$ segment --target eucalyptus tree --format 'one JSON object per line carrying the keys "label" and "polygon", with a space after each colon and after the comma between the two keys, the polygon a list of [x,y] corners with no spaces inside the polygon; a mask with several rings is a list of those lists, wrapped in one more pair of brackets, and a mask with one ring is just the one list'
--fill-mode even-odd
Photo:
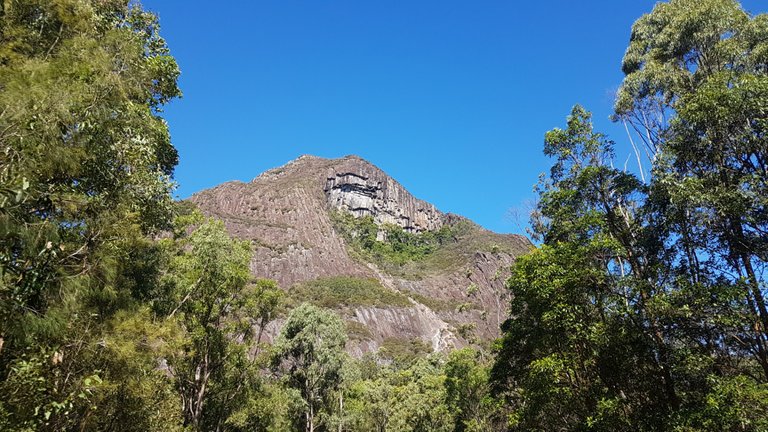
{"label": "eucalyptus tree", "polygon": [[649,128],[659,154],[654,167],[654,199],[659,218],[671,227],[670,240],[676,240],[683,268],[682,274],[692,287],[703,284],[720,286],[720,292],[736,291],[738,298],[729,293],[726,300],[742,303],[745,318],[740,325],[730,325],[727,333],[718,337],[727,344],[721,351],[738,350],[752,353],[768,379],[768,312],[765,299],[766,281],[764,275],[768,258],[768,144],[766,114],[768,106],[768,14],[751,16],[734,0],[674,0],[660,5],[635,23],[623,64],[625,75],[616,103],[616,118],[635,119],[643,117],[647,107],[653,105],[665,122]]}
{"label": "eucalyptus tree", "polygon": [[335,404],[331,397],[333,392],[341,385],[343,365],[346,360],[344,349],[347,338],[343,321],[333,312],[305,303],[292,310],[282,328],[273,348],[273,365],[284,377],[286,386],[299,390],[304,403],[304,411],[303,427],[308,432],[312,432],[322,425],[322,417],[331,413]]}
{"label": "eucalyptus tree", "polygon": [[512,295],[510,318],[502,325],[503,336],[497,345],[497,359],[491,374],[496,393],[504,393],[515,409],[511,419],[516,430],[579,430],[591,424],[592,430],[613,430],[645,425],[650,428],[663,422],[679,401],[670,367],[672,350],[664,336],[660,316],[653,306],[654,297],[664,290],[664,272],[658,261],[659,244],[644,223],[641,209],[645,185],[635,176],[612,167],[613,143],[602,134],[593,130],[590,113],[576,105],[569,116],[566,129],[554,129],[545,135],[545,153],[555,160],[549,175],[539,184],[540,201],[533,220],[533,231],[544,243],[529,255],[519,258],[507,283]]}
{"label": "eucalyptus tree", "polygon": [[651,163],[650,178],[614,168],[612,142],[592,130],[589,114],[578,106],[572,111],[567,127],[547,133],[544,152],[555,159],[552,169],[539,186],[540,201],[533,218],[533,231],[543,243],[535,252],[518,260],[508,284],[513,293],[511,317],[505,323],[492,378],[496,391],[504,394],[513,407],[512,427],[523,430],[762,430],[768,420],[759,401],[768,391],[765,290],[766,248],[766,136],[765,131],[768,22],[766,15],[751,16],[732,0],[672,0],[658,5],[635,23],[622,68],[626,75],[617,97],[615,118],[637,129]]}
{"label": "eucalyptus tree", "polygon": [[490,368],[483,352],[468,348],[464,348],[449,353],[444,367],[445,381],[445,395],[448,411],[452,414],[455,432],[505,431],[506,424],[502,407],[499,400],[491,396],[489,376]]}
{"label": "eucalyptus tree", "polygon": [[[251,284],[249,266],[251,255],[250,245],[245,241],[230,239],[222,222],[203,218],[196,212],[179,224],[175,232],[177,236],[162,241],[170,256],[165,275],[160,280],[156,300],[164,299],[156,309],[167,311],[165,320],[180,328],[181,332],[177,349],[167,356],[169,371],[175,380],[183,408],[184,424],[198,430],[215,431],[224,429],[228,418],[248,402],[247,397],[258,397],[260,360],[260,339],[265,327],[275,315],[281,293],[274,282],[261,280]],[[193,223],[192,229],[184,222]]]}

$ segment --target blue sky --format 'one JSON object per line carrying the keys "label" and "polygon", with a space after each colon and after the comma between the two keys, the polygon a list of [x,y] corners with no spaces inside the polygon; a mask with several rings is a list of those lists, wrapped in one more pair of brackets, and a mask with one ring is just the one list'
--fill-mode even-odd
{"label": "blue sky", "polygon": [[[496,232],[520,232],[521,228],[508,214],[511,209],[521,209],[533,198],[532,187],[550,163],[541,153],[545,131],[564,124],[565,117],[576,102],[593,111],[597,128],[609,134],[619,145],[618,158],[626,157],[623,130],[609,121],[615,91],[622,79],[620,64],[633,21],[656,4],[651,0],[620,1],[611,0],[519,2],[507,1],[368,1],[356,0],[302,1],[290,0],[201,2],[185,0],[143,0],[144,7],[159,14],[163,33],[182,70],[180,85],[185,97],[173,102],[164,112],[181,159],[176,171],[179,198],[232,179],[248,181],[260,173],[306,153],[331,158],[354,153],[378,165],[417,196],[446,211],[463,215]],[[768,9],[758,0],[743,1],[744,8],[757,13]]]}

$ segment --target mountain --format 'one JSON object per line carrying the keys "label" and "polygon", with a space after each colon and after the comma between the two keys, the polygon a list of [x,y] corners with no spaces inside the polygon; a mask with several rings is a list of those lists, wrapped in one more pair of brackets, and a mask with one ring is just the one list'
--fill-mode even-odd
{"label": "mountain", "polygon": [[400,184],[374,165],[356,156],[328,159],[311,156],[302,156],[286,165],[265,172],[248,183],[233,181],[199,192],[190,198],[204,214],[223,220],[231,236],[251,241],[254,252],[250,268],[255,277],[274,279],[286,290],[290,305],[308,301],[335,309],[347,322],[350,339],[349,350],[357,356],[384,347],[391,350],[440,350],[488,341],[497,336],[508,302],[504,281],[515,258],[530,249],[531,243],[524,236],[495,234],[462,217],[441,212],[433,205],[414,197]]}

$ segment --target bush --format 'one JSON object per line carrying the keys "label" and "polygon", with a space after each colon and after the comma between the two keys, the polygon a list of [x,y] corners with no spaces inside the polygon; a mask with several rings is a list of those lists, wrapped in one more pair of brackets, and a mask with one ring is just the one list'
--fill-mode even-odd
{"label": "bush", "polygon": [[[418,233],[407,232],[402,227],[392,224],[377,225],[372,216],[356,217],[346,212],[336,212],[331,215],[335,228],[356,252],[373,261],[399,265],[403,265],[408,262],[421,260],[435,252],[439,247],[449,242],[455,241],[457,227],[446,225],[437,230]],[[378,239],[383,236],[383,240]]]}
{"label": "bush", "polygon": [[368,279],[349,276],[337,276],[333,277],[322,278],[296,285],[289,292],[290,297],[298,302],[308,302],[326,308],[334,308],[360,306],[379,307],[408,307],[412,305],[406,296],[398,292],[385,288],[375,279]]}

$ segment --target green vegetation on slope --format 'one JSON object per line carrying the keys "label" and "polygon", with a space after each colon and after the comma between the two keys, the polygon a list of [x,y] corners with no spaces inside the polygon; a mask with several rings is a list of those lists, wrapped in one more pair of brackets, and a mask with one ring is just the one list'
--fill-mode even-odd
{"label": "green vegetation on slope", "polygon": [[297,284],[289,290],[289,295],[296,303],[307,302],[326,308],[338,308],[359,306],[378,307],[408,307],[412,306],[407,297],[401,293],[385,288],[375,279],[363,278],[348,276],[334,276]]}
{"label": "green vegetation on slope", "polygon": [[466,303],[459,300],[446,300],[427,296],[414,292],[409,292],[408,296],[414,300],[430,308],[431,310],[439,312],[444,312],[459,311],[461,307]]}
{"label": "green vegetation on slope", "polygon": [[[455,237],[458,233],[458,227],[444,226],[438,230],[419,233],[409,233],[397,225],[387,224],[380,226],[375,223],[372,216],[356,217],[347,212],[333,211],[331,217],[335,228],[356,251],[375,262],[382,262],[397,265],[402,265],[408,262],[422,260],[433,253],[443,244],[456,241]],[[377,240],[381,234],[383,240]]]}
{"label": "green vegetation on slope", "polygon": [[388,273],[406,278],[419,278],[424,275],[453,270],[466,263],[475,250],[491,250],[493,246],[483,239],[480,228],[468,221],[462,220],[444,226],[437,230],[418,233],[411,233],[396,225],[388,224],[381,226],[377,225],[371,216],[357,217],[345,212],[336,211],[331,213],[331,218],[336,230],[346,241],[354,255],[364,261],[373,263]]}
{"label": "green vegetation on slope", "polygon": [[390,360],[396,365],[402,367],[410,365],[419,359],[425,357],[425,355],[433,352],[432,347],[428,344],[420,339],[396,338],[386,338],[382,343],[378,353],[379,356]]}
{"label": "green vegetation on slope", "polygon": [[470,262],[476,253],[520,255],[529,251],[528,241],[515,241],[485,230],[468,220],[460,219],[453,221],[434,231],[426,231],[419,233],[409,233],[399,226],[390,224],[378,226],[370,215],[358,218],[346,212],[334,211],[330,216],[336,230],[346,241],[353,255],[365,262],[372,263],[389,274],[408,279],[417,279],[430,275],[453,272]]}

